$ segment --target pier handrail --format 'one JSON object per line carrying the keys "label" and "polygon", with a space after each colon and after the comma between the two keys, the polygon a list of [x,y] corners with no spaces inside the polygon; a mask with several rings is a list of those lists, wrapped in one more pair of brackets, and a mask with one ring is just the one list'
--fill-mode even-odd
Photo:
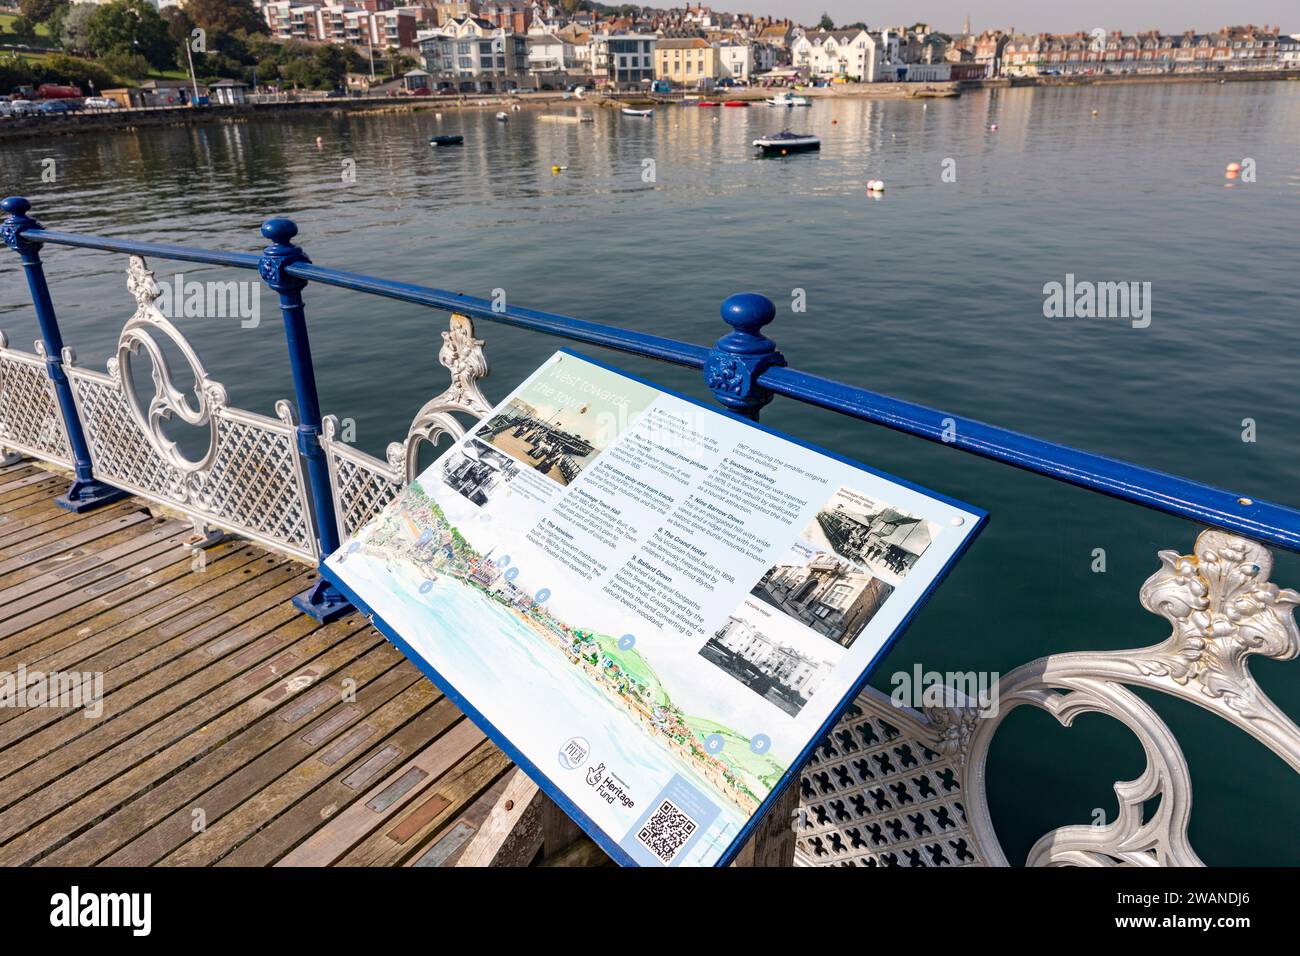
{"label": "pier handrail", "polygon": [[[460,293],[316,265],[304,259],[286,263],[283,274],[302,283],[313,282],[526,329],[588,345],[615,350],[704,371],[708,388],[732,411],[753,418],[774,395],[780,395],[1152,509],[1241,534],[1289,550],[1300,551],[1300,510],[1047,440],[787,367],[775,344],[760,331],[776,314],[772,302],[752,292],[730,297],[721,312],[734,331],[710,347],[553,313],[493,302]],[[257,270],[266,257],[253,254],[64,232],[13,221],[19,200],[8,199],[0,206],[9,214],[5,226],[30,244],[44,243],[253,270]]]}

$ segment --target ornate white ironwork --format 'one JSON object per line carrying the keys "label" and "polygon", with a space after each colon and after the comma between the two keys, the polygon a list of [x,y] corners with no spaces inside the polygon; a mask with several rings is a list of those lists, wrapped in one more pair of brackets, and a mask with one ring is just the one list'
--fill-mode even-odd
{"label": "ornate white ironwork", "polygon": [[[1269,582],[1273,557],[1262,544],[1220,531],[1201,532],[1191,555],[1160,551],[1161,568],[1141,587],[1142,606],[1170,621],[1172,632],[1166,641],[1144,649],[1056,654],[1017,668],[999,682],[998,715],[980,720],[970,710],[928,709],[926,714],[894,708],[885,696],[871,690],[858,698],[857,709],[836,726],[828,741],[835,761],[828,770],[847,785],[818,790],[829,777],[812,761],[804,773],[804,811],[836,807],[871,785],[845,775],[853,755],[838,748],[865,721],[894,724],[937,756],[944,753],[958,775],[970,821],[956,833],[969,844],[973,857],[994,865],[1007,865],[989,814],[985,784],[986,760],[991,740],[1008,712],[1025,703],[1045,709],[1067,727],[1080,713],[1097,712],[1117,718],[1135,734],[1146,753],[1147,767],[1136,780],[1115,783],[1120,813],[1109,824],[1064,826],[1047,834],[1029,851],[1028,865],[1201,865],[1186,836],[1192,804],[1190,773],[1178,741],[1157,713],[1129,688],[1146,687],[1195,703],[1255,737],[1300,773],[1300,728],[1262,692],[1248,670],[1248,657],[1255,653],[1283,661],[1300,657],[1300,633],[1293,617],[1300,595]],[[884,856],[886,850],[845,845],[851,831],[875,830],[883,812],[878,806],[858,815],[851,806],[849,817],[831,818],[800,836],[798,859],[803,865],[897,862]],[[909,853],[914,842],[898,839],[911,864],[934,865],[931,860]],[[1147,816],[1144,805],[1159,796],[1156,810]]]}
{"label": "ornate white ironwork", "polygon": [[910,708],[894,708],[886,695],[868,687],[801,770],[800,809],[796,825],[796,865],[917,866],[960,866],[986,863],[968,827],[960,762],[965,752],[960,729],[969,722],[961,710],[930,718]]}
{"label": "ornate white ironwork", "polygon": [[71,453],[63,421],[54,390],[46,369],[44,345],[38,341],[35,345],[36,355],[9,349],[6,336],[0,330],[0,454],[5,449],[24,453],[46,461],[65,466],[71,466]]}
{"label": "ornate white ironwork", "polygon": [[416,477],[419,445],[424,442],[434,446],[444,434],[457,441],[467,431],[455,415],[462,413],[481,419],[490,414],[491,406],[477,384],[490,373],[483,349],[484,341],[475,337],[472,319],[464,315],[452,313],[449,330],[441,333],[443,341],[438,360],[450,373],[451,383],[448,388],[425,404],[416,414],[403,441],[389,443],[384,463],[342,441],[340,424],[336,416],[325,416],[321,443],[326,452],[340,534],[345,540],[382,510],[401,488]]}
{"label": "ornate white ironwork", "polygon": [[[137,310],[125,325],[120,335],[116,356],[109,363],[109,371],[120,383],[129,408],[136,423],[162,458],[182,472],[203,472],[211,466],[217,451],[218,410],[225,407],[227,399],[224,387],[210,379],[196,353],[185,338],[156,306],[161,291],[141,256],[130,256],[128,270],[128,288],[137,302]],[[188,459],[162,429],[162,424],[174,416],[192,426],[207,425],[209,430],[208,448],[199,460]],[[193,375],[195,404],[174,384],[166,357],[154,334],[160,334],[172,342],[185,358]],[[135,380],[132,359],[142,351],[150,358],[154,392],[146,408],[142,403]]]}
{"label": "ornate white ironwork", "polygon": [[[225,387],[210,379],[189,343],[155,306],[160,292],[143,259],[131,256],[127,282],[139,306],[122,331],[117,355],[108,361],[108,375],[78,367],[72,350],[64,349],[64,365],[72,383],[97,479],[176,509],[188,515],[314,563],[319,557],[313,512],[290,403],[276,402],[276,420],[226,405]],[[201,459],[187,459],[161,431],[161,426],[172,414],[189,424],[208,427],[209,447]],[[177,389],[154,333],[168,337],[187,359],[196,383],[196,404]],[[128,362],[142,350],[153,363],[154,396],[145,404],[137,395]]]}

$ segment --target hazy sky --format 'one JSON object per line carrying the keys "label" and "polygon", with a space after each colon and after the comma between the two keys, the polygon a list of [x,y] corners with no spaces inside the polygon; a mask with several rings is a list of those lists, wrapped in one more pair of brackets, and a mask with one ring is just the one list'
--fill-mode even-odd
{"label": "hazy sky", "polygon": [[711,0],[715,9],[784,16],[803,23],[814,23],[825,10],[836,23],[865,22],[871,27],[926,22],[938,31],[957,32],[968,14],[974,31],[990,28],[1014,28],[1019,32],[1087,32],[1096,27],[1127,32],[1155,28],[1168,32],[1190,29],[1206,31],[1230,24],[1247,23],[1280,25],[1285,33],[1300,32],[1300,5],[1294,0],[1246,0],[1236,3],[1213,0],[1095,0],[1086,3],[1070,0],[865,0]]}

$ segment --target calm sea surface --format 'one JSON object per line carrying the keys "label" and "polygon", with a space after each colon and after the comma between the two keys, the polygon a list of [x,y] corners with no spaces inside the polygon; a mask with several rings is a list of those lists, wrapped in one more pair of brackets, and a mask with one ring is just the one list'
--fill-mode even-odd
{"label": "calm sea surface", "polygon": [[[1300,83],[1236,84],[996,91],[925,103],[852,100],[797,111],[660,109],[650,122],[598,111],[595,124],[554,125],[525,110],[500,125],[491,113],[284,117],[240,124],[89,135],[0,145],[0,181],[6,194],[26,194],[47,227],[254,251],[264,217],[289,214],[314,261],[486,297],[501,288],[512,303],[707,344],[725,331],[716,309],[731,292],[761,291],[779,304],[770,332],[794,367],[1276,501],[1300,503],[1300,406],[1291,395],[1300,371],[1296,244],[1300,231]],[[894,670],[1008,670],[1047,653],[1147,645],[1167,636],[1168,625],[1138,605],[1138,587],[1158,566],[1158,549],[1190,550],[1196,527],[874,427],[779,400],[764,413],[766,423],[990,510],[991,524],[874,679],[886,691]],[[324,410],[356,421],[356,444],[375,454],[403,434],[414,411],[446,383],[436,357],[446,316],[398,303],[324,289],[306,292]],[[1004,723],[988,767],[995,820],[1013,862],[1052,827],[1114,816],[1113,781],[1139,776],[1145,761],[1137,740],[1108,718],[1087,714],[1066,730],[1043,712],[1018,710]],[[1146,694],[1185,745],[1194,780],[1193,844],[1208,863],[1300,863],[1294,816],[1300,779],[1258,743],[1191,705]],[[131,308],[121,256],[48,248],[45,259],[65,337],[83,363],[101,369]],[[181,325],[235,404],[264,413],[292,393],[282,331],[266,294],[260,327],[245,329],[232,319],[187,319]],[[1077,280],[1151,282],[1152,325],[1043,318],[1043,284]],[[493,370],[486,392],[499,398],[558,343],[480,322]],[[26,349],[37,331],[15,256],[0,256],[0,328]],[[749,140],[787,125],[822,136],[821,154],[755,161]],[[1259,682],[1291,714],[1300,714],[1300,665],[1254,659]],[[694,374],[607,354],[602,357],[690,394],[707,395]],[[155,261],[158,278],[245,278],[249,275]],[[1225,164],[1254,158],[1258,181],[1225,188]],[[1282,554],[1272,579],[1300,587],[1300,559]],[[429,149],[433,132],[465,134],[463,149]],[[870,178],[887,181],[883,199],[866,196]],[[1242,442],[1244,418],[1256,421],[1257,442]],[[1096,548],[1105,549],[1106,573],[1092,572]],[[945,159],[955,160],[956,182],[941,180]],[[806,295],[806,312],[791,312],[796,289]],[[355,183],[343,183],[345,160],[355,163]],[[58,181],[41,181],[52,157]]]}

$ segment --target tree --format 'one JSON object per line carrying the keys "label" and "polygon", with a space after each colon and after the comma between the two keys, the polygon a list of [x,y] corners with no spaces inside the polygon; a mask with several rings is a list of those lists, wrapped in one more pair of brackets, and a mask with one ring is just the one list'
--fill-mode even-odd
{"label": "tree", "polygon": [[267,33],[266,22],[250,0],[188,0],[184,11],[195,25],[205,30],[209,35],[209,46],[217,36],[230,35],[239,30],[249,33]]}
{"label": "tree", "polygon": [[98,7],[90,19],[87,28],[88,44],[95,54],[100,57],[113,53],[142,56],[151,66],[159,69],[171,67],[175,61],[175,46],[169,35],[167,25],[155,9],[145,0],[113,0],[113,2]]}
{"label": "tree", "polygon": [[17,36],[23,38],[32,38],[35,32],[34,25],[25,16],[19,15],[12,20],[11,27],[13,33]]}
{"label": "tree", "polygon": [[61,35],[61,45],[66,52],[77,54],[93,53],[89,40],[88,27],[90,20],[99,7],[91,3],[75,3],[69,8],[63,19]]}
{"label": "tree", "polygon": [[829,31],[835,29],[834,22],[828,13],[824,12],[822,15],[818,24],[819,29],[825,30]]}
{"label": "tree", "polygon": [[56,8],[66,4],[68,0],[19,0],[19,11],[22,16],[35,23],[46,23],[55,13]]}
{"label": "tree", "polygon": [[115,75],[134,80],[141,80],[147,77],[151,70],[150,61],[143,56],[124,49],[116,49],[98,58],[98,62],[106,69]]}

